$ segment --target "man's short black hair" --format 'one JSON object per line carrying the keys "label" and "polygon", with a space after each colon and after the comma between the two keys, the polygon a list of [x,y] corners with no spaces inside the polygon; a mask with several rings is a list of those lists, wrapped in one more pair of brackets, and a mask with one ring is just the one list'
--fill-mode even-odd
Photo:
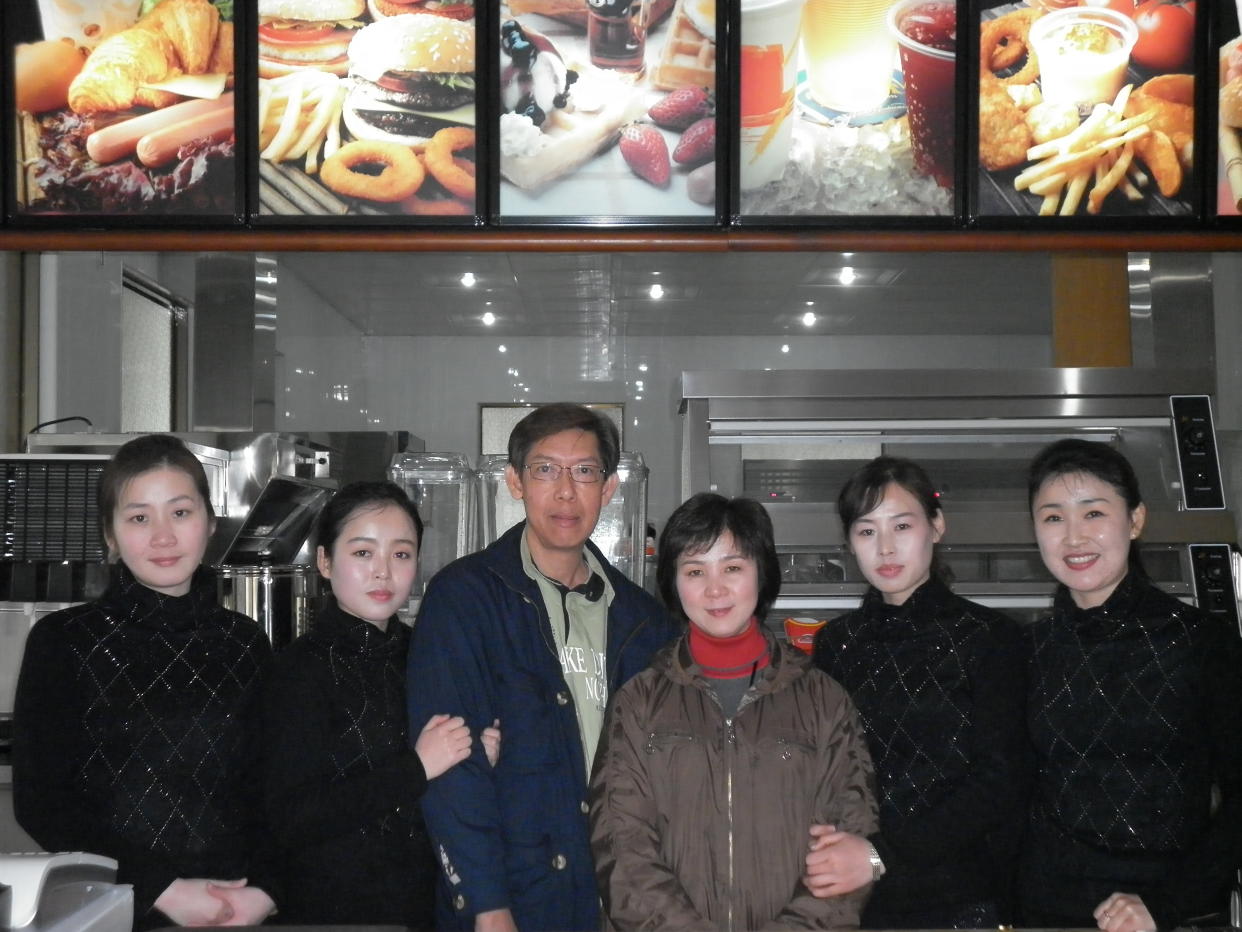
{"label": "man's short black hair", "polygon": [[567,430],[579,430],[592,433],[596,436],[605,477],[614,473],[618,465],[620,453],[619,433],[613,421],[605,415],[579,404],[562,402],[540,406],[521,419],[511,432],[508,444],[508,463],[519,475],[526,464],[526,459],[532,447],[541,440]]}

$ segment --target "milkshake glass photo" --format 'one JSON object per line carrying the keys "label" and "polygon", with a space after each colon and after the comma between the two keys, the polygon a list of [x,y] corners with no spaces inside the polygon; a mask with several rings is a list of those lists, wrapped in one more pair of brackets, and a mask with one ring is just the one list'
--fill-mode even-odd
{"label": "milkshake glass photo", "polygon": [[799,36],[804,0],[741,0],[740,184],[741,190],[752,190],[781,177],[788,162],[793,125]]}
{"label": "milkshake glass photo", "polygon": [[889,93],[894,63],[895,43],[886,25],[886,15],[894,0],[806,0],[802,32],[803,53],[811,95],[820,105],[841,112],[853,112],[874,109],[882,105]]}

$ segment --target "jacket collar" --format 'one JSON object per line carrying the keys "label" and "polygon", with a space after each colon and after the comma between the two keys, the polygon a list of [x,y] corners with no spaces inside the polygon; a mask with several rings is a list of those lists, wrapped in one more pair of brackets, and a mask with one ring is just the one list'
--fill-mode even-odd
{"label": "jacket collar", "polygon": [[[804,674],[810,665],[810,657],[775,637],[767,628],[761,628],[769,649],[769,664],[759,671],[755,684],[756,695],[763,695],[784,689]],[[676,683],[706,688],[708,682],[690,654],[687,632],[666,648],[658,653],[651,665]]]}
{"label": "jacket collar", "polygon": [[[510,587],[522,591],[538,593],[537,583],[527,575],[524,569],[521,552],[521,542],[527,523],[523,520],[508,530],[487,549],[492,557],[492,568]],[[617,580],[618,571],[609,563],[595,544],[589,538],[584,546],[598,567],[606,574],[607,580],[614,592],[618,589]]]}

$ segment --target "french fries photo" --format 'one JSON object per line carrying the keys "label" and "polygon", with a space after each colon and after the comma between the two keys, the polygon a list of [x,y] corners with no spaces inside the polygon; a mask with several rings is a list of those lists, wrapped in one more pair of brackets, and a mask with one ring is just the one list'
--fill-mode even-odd
{"label": "french fries photo", "polygon": [[259,96],[260,158],[273,162],[305,158],[305,172],[314,175],[322,162],[340,148],[340,119],[347,88],[341,79],[331,73],[307,70],[272,79],[259,79]]}
{"label": "french fries photo", "polygon": [[1043,199],[1039,215],[1072,215],[1077,212],[1089,183],[1091,187],[1087,203],[1087,213],[1099,214],[1105,199],[1120,183],[1134,161],[1134,143],[1151,132],[1149,125],[1155,115],[1152,111],[1128,118],[1124,117],[1125,106],[1133,87],[1126,84],[1111,104],[1098,104],[1083,123],[1067,135],[1034,146],[1027,150],[1027,159],[1034,163],[1020,172],[1014,180],[1015,191],[1029,190]]}

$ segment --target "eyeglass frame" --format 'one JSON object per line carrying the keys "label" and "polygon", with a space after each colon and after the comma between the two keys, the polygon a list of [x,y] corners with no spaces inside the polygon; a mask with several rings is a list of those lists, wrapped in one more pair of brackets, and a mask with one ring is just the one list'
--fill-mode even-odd
{"label": "eyeglass frame", "polygon": [[[527,471],[533,480],[547,482],[558,482],[562,474],[568,469],[571,480],[577,484],[595,484],[604,482],[608,476],[605,466],[585,463],[567,465],[551,462],[524,463],[523,470]],[[577,470],[591,469],[593,478],[579,478],[573,471]],[[552,471],[550,475],[543,476],[536,473],[535,468],[545,468]]]}

